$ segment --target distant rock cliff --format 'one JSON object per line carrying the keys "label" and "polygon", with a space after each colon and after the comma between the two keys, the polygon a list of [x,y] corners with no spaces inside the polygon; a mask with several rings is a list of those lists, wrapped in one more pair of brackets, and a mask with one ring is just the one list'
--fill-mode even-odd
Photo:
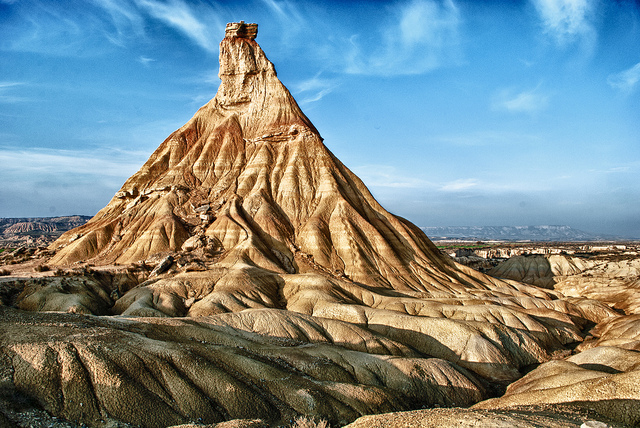
{"label": "distant rock cliff", "polygon": [[47,245],[57,238],[65,232],[82,225],[86,223],[91,217],[78,215],[77,216],[44,217],[30,218],[0,218],[0,248],[10,248],[25,245],[32,246],[43,245]]}

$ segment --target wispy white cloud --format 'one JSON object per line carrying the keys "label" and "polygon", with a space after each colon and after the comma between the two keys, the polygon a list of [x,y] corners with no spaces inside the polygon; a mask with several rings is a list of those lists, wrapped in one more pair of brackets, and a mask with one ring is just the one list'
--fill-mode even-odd
{"label": "wispy white cloud", "polygon": [[225,26],[219,18],[221,8],[214,3],[204,2],[189,2],[182,0],[89,0],[84,8],[76,8],[63,2],[58,4],[50,2],[33,1],[29,2],[16,2],[12,6],[17,18],[7,23],[7,27],[3,33],[12,35],[0,42],[3,48],[17,51],[40,52],[52,55],[72,56],[93,55],[106,49],[100,42],[105,39],[115,46],[126,47],[149,35],[149,21],[154,20],[177,31],[205,50],[213,52],[217,50],[217,44]]}
{"label": "wispy white cloud", "polygon": [[624,92],[630,92],[634,90],[640,81],[640,62],[628,69],[621,72],[612,74],[607,77],[607,82],[612,88],[620,90]]}
{"label": "wispy white cloud", "polygon": [[479,183],[478,179],[474,178],[470,178],[466,179],[460,179],[450,182],[446,183],[440,187],[440,190],[446,192],[454,192],[465,191],[474,188],[478,187]]}
{"label": "wispy white cloud", "polygon": [[380,49],[370,51],[362,47],[357,34],[350,38],[350,49],[346,58],[348,73],[359,74],[389,75],[420,74],[457,61],[459,53],[459,28],[461,20],[459,11],[452,0],[413,0],[398,5],[391,13],[394,21],[386,24],[380,42],[372,44]]}
{"label": "wispy white cloud", "polygon": [[286,21],[289,25],[286,30],[291,31],[292,27],[300,27],[305,25],[309,20],[309,16],[304,16],[295,3],[290,1],[282,0],[262,0],[262,2],[282,20]]}
{"label": "wispy white cloud", "polygon": [[15,95],[14,88],[20,87],[26,84],[23,82],[4,82],[0,81],[0,103],[16,103],[21,102],[28,101],[28,98],[20,95]]}
{"label": "wispy white cloud", "polygon": [[299,82],[293,86],[293,91],[296,95],[300,94],[302,96],[299,102],[303,105],[312,103],[320,100],[325,96],[332,92],[339,84],[333,79],[322,78],[320,72],[312,78]]}
{"label": "wispy white cloud", "polygon": [[144,17],[136,7],[131,2],[124,0],[91,0],[94,4],[109,14],[111,23],[115,29],[115,33],[111,28],[111,24],[102,28],[103,33],[108,40],[114,44],[120,46],[125,46],[131,34],[140,37],[144,35]]}
{"label": "wispy white cloud", "polygon": [[[151,16],[174,28],[189,38],[202,48],[212,52],[217,51],[219,34],[221,34],[224,27],[218,17],[214,14],[212,9],[196,10],[192,5],[180,0],[171,0],[164,2],[153,0],[136,0],[136,4],[147,11]],[[209,25],[205,24],[206,21]],[[206,20],[200,18],[206,18]]]}
{"label": "wispy white cloud", "polygon": [[27,149],[0,147],[0,179],[4,185],[0,189],[0,200],[9,201],[0,205],[0,216],[28,216],[78,214],[93,214],[106,204],[129,176],[139,168],[145,157],[142,153],[110,149],[94,150],[56,150],[36,148]]}
{"label": "wispy white cloud", "polygon": [[[346,39],[343,35],[346,28],[351,28],[352,19],[341,20],[333,7],[320,2],[289,0],[256,0],[253,4],[256,9],[267,13],[269,19],[264,19],[265,31],[271,31],[271,37],[277,35],[279,42],[269,48],[270,55],[290,56],[295,52],[305,52],[301,54],[307,57],[311,56],[318,61],[333,64],[337,58],[341,58],[340,48],[342,43],[336,41]],[[357,9],[368,5],[354,4]]]}
{"label": "wispy white cloud", "polygon": [[143,56],[141,56],[138,58],[138,62],[139,62],[145,66],[147,66],[151,63],[156,61],[156,59],[151,58]]}
{"label": "wispy white cloud", "polygon": [[406,176],[397,172],[395,167],[386,165],[364,165],[353,168],[354,172],[364,181],[367,186],[383,188],[395,188],[416,189],[429,187],[434,188],[434,184],[421,178]]}
{"label": "wispy white cloud", "polygon": [[596,0],[532,0],[533,3],[540,16],[543,26],[545,32],[554,38],[559,45],[566,45],[578,41],[586,43],[588,47],[595,42],[596,32],[592,20],[595,14],[596,4]]}
{"label": "wispy white cloud", "polygon": [[398,201],[406,201],[415,198],[417,194],[425,194],[440,198],[461,197],[485,197],[498,195],[513,194],[547,191],[556,183],[549,183],[538,180],[534,183],[529,179],[518,177],[508,180],[489,180],[473,177],[432,181],[419,176],[410,176],[399,172],[395,167],[387,165],[365,165],[352,168],[374,194]]}
{"label": "wispy white cloud", "polygon": [[24,82],[4,82],[0,81],[0,90],[2,90],[8,88],[24,85]]}
{"label": "wispy white cloud", "polygon": [[17,18],[3,23],[3,30],[0,34],[0,46],[4,49],[12,51],[32,52],[66,56],[73,55],[77,52],[82,42],[82,26],[78,24],[77,19],[69,17],[62,8],[57,7],[53,4],[32,2],[16,2],[12,7]]}
{"label": "wispy white cloud", "polygon": [[530,90],[520,91],[516,91],[513,89],[506,89],[502,90],[493,98],[492,107],[495,110],[504,110],[515,113],[534,113],[546,109],[549,103],[549,95],[541,92],[539,84],[536,88]]}
{"label": "wispy white cloud", "polygon": [[62,177],[80,174],[86,174],[94,176],[113,177],[126,177],[134,172],[141,166],[145,159],[145,155],[140,152],[127,152],[120,150],[60,150],[36,148],[32,149],[0,148],[0,161],[3,165],[4,173],[15,171],[19,171],[21,179],[33,179],[44,174]]}
{"label": "wispy white cloud", "polygon": [[640,172],[640,161],[635,162],[631,162],[627,164],[615,166],[612,166],[608,168],[602,169],[589,169],[587,174],[621,174],[636,173]]}

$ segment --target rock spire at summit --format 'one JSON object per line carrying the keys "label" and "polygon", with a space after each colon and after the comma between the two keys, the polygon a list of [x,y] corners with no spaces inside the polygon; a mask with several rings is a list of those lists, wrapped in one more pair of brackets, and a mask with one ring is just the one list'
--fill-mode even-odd
{"label": "rock spire at summit", "polygon": [[253,40],[257,37],[258,29],[258,24],[254,23],[246,23],[243,21],[239,21],[241,22],[227,23],[225,31],[225,37],[234,37],[245,38]]}

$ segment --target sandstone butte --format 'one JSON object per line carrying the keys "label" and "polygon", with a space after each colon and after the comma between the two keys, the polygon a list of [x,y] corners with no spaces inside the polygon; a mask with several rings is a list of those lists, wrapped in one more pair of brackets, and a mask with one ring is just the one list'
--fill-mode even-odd
{"label": "sandstone butte", "polygon": [[[463,420],[493,426],[580,426],[589,416],[616,426],[640,424],[640,365],[637,316],[620,317],[608,304],[516,281],[495,279],[460,265],[440,253],[419,228],[381,208],[362,182],[324,146],[322,138],[279,79],[273,66],[255,40],[257,24],[230,23],[220,46],[220,86],[215,96],[182,127],[169,136],[101,211],[84,225],[62,235],[50,248],[54,253],[47,265],[62,267],[91,262],[95,272],[6,280],[0,298],[0,422],[9,420],[16,403],[32,402],[54,417],[94,427],[125,426],[163,427],[187,423],[212,424],[235,420],[230,426],[280,426],[301,415],[342,426],[366,415],[395,412],[354,422],[355,426],[449,426]],[[585,345],[586,332],[595,324],[598,336]],[[144,263],[158,266],[151,276],[140,268]]]}

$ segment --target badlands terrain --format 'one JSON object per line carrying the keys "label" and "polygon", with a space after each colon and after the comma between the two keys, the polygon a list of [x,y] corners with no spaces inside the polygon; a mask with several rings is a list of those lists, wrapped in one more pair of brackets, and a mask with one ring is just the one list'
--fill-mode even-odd
{"label": "badlands terrain", "polygon": [[640,424],[640,320],[637,247],[628,246],[595,258],[578,252],[514,256],[480,273],[437,248],[417,226],[381,208],[363,183],[324,146],[320,135],[279,80],[274,67],[256,42],[257,24],[230,23],[220,46],[220,86],[216,95],[182,127],[169,136],[101,211],[81,226],[63,234],[47,248],[0,252],[0,426],[166,427],[171,426],[265,427],[297,424],[362,427],[457,426],[536,427],[631,426]]}

